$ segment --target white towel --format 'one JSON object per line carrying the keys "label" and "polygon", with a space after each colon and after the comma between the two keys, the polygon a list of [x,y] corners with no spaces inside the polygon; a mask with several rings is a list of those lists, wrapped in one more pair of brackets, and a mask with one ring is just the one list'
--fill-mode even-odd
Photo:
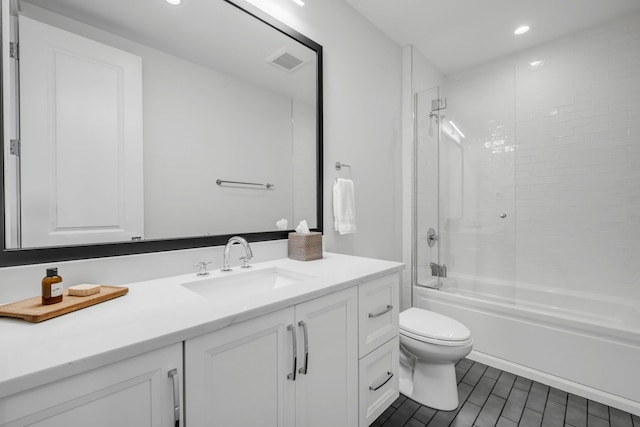
{"label": "white towel", "polygon": [[338,231],[340,235],[348,234],[356,232],[355,215],[355,203],[354,184],[352,180],[339,178],[335,180],[333,188],[333,201],[334,223],[335,231]]}

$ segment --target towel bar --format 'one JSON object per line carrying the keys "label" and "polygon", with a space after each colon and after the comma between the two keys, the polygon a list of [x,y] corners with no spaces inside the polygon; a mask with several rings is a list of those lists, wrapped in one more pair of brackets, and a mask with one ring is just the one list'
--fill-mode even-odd
{"label": "towel bar", "polygon": [[340,169],[341,171],[342,167],[346,167],[351,168],[351,165],[345,164],[340,162],[336,162],[335,165],[335,169],[339,171]]}
{"label": "towel bar", "polygon": [[264,187],[267,189],[270,189],[274,187],[274,184],[266,183],[265,184],[261,183],[241,182],[236,181],[232,181],[217,179],[216,182],[217,185],[221,186],[224,184],[235,184],[248,185]]}

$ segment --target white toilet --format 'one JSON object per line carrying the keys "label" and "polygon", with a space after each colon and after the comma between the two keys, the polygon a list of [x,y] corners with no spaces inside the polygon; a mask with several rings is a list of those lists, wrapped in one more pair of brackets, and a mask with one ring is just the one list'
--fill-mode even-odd
{"label": "white toilet", "polygon": [[473,342],[469,329],[459,322],[443,315],[429,311],[413,307],[401,313],[399,321],[400,335],[400,392],[421,404],[439,410],[455,410],[458,406],[457,384],[455,370],[455,363],[469,354],[473,346]]}

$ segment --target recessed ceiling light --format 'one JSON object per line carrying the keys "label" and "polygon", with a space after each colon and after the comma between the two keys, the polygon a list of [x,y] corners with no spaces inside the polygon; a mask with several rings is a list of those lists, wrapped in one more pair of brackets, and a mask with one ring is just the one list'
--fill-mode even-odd
{"label": "recessed ceiling light", "polygon": [[529,31],[531,27],[524,25],[519,27],[514,31],[515,36],[516,35],[521,35]]}
{"label": "recessed ceiling light", "polygon": [[179,5],[181,2],[181,0],[166,0],[166,2],[172,5]]}
{"label": "recessed ceiling light", "polygon": [[293,1],[295,3],[300,6],[304,6],[304,1],[302,0],[290,0]]}

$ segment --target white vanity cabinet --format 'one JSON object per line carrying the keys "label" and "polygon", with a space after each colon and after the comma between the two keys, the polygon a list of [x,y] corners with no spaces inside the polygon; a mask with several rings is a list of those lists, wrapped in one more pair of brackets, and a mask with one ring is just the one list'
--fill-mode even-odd
{"label": "white vanity cabinet", "polygon": [[263,426],[350,427],[358,424],[358,363],[357,288],[340,291],[198,337],[185,341],[186,420],[189,426],[219,426],[224,427],[258,425]]}
{"label": "white vanity cabinet", "polygon": [[29,426],[48,427],[77,427],[148,426],[175,426],[179,415],[181,418],[182,374],[182,344],[176,344],[158,350],[134,357],[90,371],[69,377],[49,384],[0,399],[0,426],[7,427]]}

